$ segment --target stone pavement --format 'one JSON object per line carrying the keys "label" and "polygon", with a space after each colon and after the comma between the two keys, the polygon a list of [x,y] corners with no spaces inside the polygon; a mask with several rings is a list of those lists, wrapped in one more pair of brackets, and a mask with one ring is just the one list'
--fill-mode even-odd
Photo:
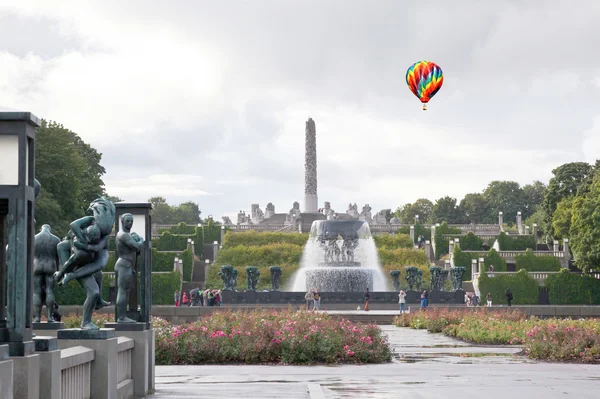
{"label": "stone pavement", "polygon": [[234,365],[178,366],[156,366],[156,398],[174,398],[183,399],[203,397],[213,397],[217,399],[236,398],[336,399],[347,398],[462,398],[472,396],[483,396],[487,399],[527,398],[534,395],[547,399],[570,396],[580,399],[597,398],[600,384],[600,365],[558,364],[534,362],[512,354],[520,351],[519,347],[475,346],[438,334],[430,334],[425,331],[383,326],[395,351],[395,357],[392,363],[375,365],[293,366],[268,365],[264,366]]}

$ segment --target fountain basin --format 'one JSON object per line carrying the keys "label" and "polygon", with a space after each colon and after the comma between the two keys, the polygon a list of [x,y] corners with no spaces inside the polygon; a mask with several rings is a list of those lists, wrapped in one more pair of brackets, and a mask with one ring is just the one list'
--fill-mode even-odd
{"label": "fountain basin", "polygon": [[322,292],[364,292],[368,287],[372,292],[373,288],[373,269],[368,269],[357,267],[341,267],[326,267],[308,268],[300,272],[305,272],[306,280],[306,289],[317,289]]}

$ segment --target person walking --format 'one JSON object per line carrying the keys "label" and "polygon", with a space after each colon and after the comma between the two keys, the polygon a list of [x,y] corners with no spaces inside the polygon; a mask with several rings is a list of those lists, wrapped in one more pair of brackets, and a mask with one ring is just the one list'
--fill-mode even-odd
{"label": "person walking", "polygon": [[321,298],[318,289],[316,289],[314,293],[313,300],[313,311],[320,310],[320,302]]}
{"label": "person walking", "polygon": [[492,295],[493,294],[489,293],[487,295],[487,305],[488,307],[492,307]]}
{"label": "person walking", "polygon": [[421,309],[424,310],[427,308],[428,304],[428,297],[429,295],[427,290],[424,290],[421,296]]}
{"label": "person walking", "polygon": [[306,306],[306,310],[309,311],[310,309],[310,304],[314,302],[314,295],[312,291],[312,290],[309,289],[306,293],[305,296]]}
{"label": "person walking", "polygon": [[510,307],[513,299],[513,295],[509,287],[505,292],[506,302],[507,300],[507,306]]}
{"label": "person walking", "polygon": [[365,311],[369,311],[369,303],[370,295],[369,288],[367,288],[365,294]]}
{"label": "person walking", "polygon": [[174,297],[175,307],[179,307],[180,305],[180,291],[178,290],[176,290],[174,294]]}
{"label": "person walking", "polygon": [[399,302],[400,312],[401,314],[404,313],[406,300],[406,292],[402,290],[400,290],[399,293]]}

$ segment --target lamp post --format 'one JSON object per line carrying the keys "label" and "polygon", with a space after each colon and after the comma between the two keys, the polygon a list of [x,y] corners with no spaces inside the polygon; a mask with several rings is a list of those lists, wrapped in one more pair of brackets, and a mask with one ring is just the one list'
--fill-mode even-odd
{"label": "lamp post", "polygon": [[32,354],[35,350],[32,338],[32,280],[34,229],[34,203],[35,199],[34,180],[35,156],[35,128],[40,126],[41,122],[36,116],[28,112],[0,112],[0,345],[9,344],[9,356],[26,356]]}
{"label": "lamp post", "polygon": [[[140,282],[138,288],[138,278],[132,280],[129,296],[129,300],[128,317],[142,323],[151,323],[152,291],[152,265],[151,240],[152,236],[151,229],[151,217],[150,213],[152,209],[152,203],[137,203],[119,202],[115,204],[116,209],[115,228],[117,234],[121,229],[121,216],[126,213],[133,215],[133,226],[132,231],[137,233],[144,241],[144,245],[137,258],[136,267],[140,274]],[[138,311],[138,302],[140,306]]]}

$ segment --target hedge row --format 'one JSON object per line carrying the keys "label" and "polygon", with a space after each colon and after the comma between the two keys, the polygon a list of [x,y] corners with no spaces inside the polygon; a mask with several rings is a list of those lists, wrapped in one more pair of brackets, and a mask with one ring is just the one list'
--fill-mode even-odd
{"label": "hedge row", "polygon": [[[469,278],[472,272],[472,260],[474,259],[479,260],[479,254],[465,252],[459,247],[455,247],[453,251],[453,262],[455,266],[462,266],[466,268],[465,275]],[[484,257],[484,267],[486,271],[493,265],[496,272],[503,272],[507,271],[507,266],[505,261],[500,256],[496,250],[492,248]]]}
{"label": "hedge row", "polygon": [[496,275],[490,278],[486,272],[481,273],[478,282],[482,301],[486,299],[488,293],[492,293],[492,299],[493,303],[498,304],[506,303],[505,291],[510,288],[513,295],[513,304],[539,304],[539,283],[529,275],[526,270],[521,270],[516,273],[508,275]]}
{"label": "hedge row", "polygon": [[[178,273],[153,273],[152,278],[152,303],[158,305],[168,305],[173,303],[173,293],[180,288],[180,277]],[[85,292],[81,286],[75,281],[68,283],[66,287],[55,287],[55,294],[56,300],[59,306],[66,305],[83,305],[86,297]],[[114,285],[114,278],[105,275],[103,279],[102,288],[102,298],[108,301],[110,286]]]}
{"label": "hedge row", "polygon": [[[416,243],[418,239],[419,236],[423,236],[424,240],[431,240],[431,229],[427,228],[422,225],[418,223],[414,225],[414,242]],[[397,234],[405,234],[410,236],[410,226],[406,226],[399,229],[398,228]]]}
{"label": "hedge row", "polygon": [[443,235],[456,234],[457,236],[461,234],[461,230],[457,228],[453,228],[448,226],[449,225],[445,222],[435,228],[435,255],[438,260],[449,252],[449,238],[444,238]]}
{"label": "hedge row", "polygon": [[159,228],[157,233],[161,234],[165,232],[169,232],[172,234],[195,235],[195,228],[198,226],[192,225],[187,225],[186,223],[182,222],[178,224],[169,228]]}
{"label": "hedge row", "polygon": [[588,275],[569,272],[567,269],[563,269],[557,274],[549,275],[545,281],[545,286],[549,291],[550,303],[554,305],[576,304],[581,305],[596,305],[600,304],[600,280]]}
{"label": "hedge row", "polygon": [[497,239],[499,244],[500,251],[523,251],[529,249],[534,249],[536,245],[536,239],[531,235],[522,235],[510,236],[503,232],[501,232]]}
{"label": "hedge row", "polygon": [[528,248],[525,254],[520,254],[515,257],[516,267],[517,270],[523,269],[527,270],[531,272],[535,271],[538,272],[548,272],[559,271],[561,268],[560,260],[553,256],[535,256],[531,250]]}
{"label": "hedge row", "polygon": [[378,248],[386,248],[390,249],[401,248],[414,248],[414,243],[411,238],[409,234],[397,234],[393,235],[385,233],[387,234],[374,235],[373,238],[375,243]]}
{"label": "hedge row", "polygon": [[[187,247],[187,240],[191,238],[195,244],[195,254],[200,258],[203,253],[203,244],[208,244],[216,241],[220,243],[221,239],[221,225],[210,223],[201,227],[195,226],[188,226],[182,223],[167,230],[162,232],[160,238],[153,239],[153,247],[160,251],[184,251]],[[190,231],[193,233],[185,233]],[[226,227],[226,232],[229,230]]]}
{"label": "hedge row", "polygon": [[227,232],[224,238],[223,247],[233,247],[241,245],[248,246],[262,246],[272,244],[290,244],[304,246],[307,242],[309,235],[301,233],[266,232],[260,232],[252,230],[238,233]]}

